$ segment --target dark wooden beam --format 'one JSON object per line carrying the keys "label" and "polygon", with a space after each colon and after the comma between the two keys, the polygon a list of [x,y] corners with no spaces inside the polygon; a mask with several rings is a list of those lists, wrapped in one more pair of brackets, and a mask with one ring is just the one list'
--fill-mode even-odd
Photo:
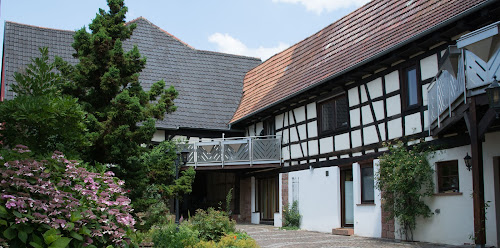
{"label": "dark wooden beam", "polygon": [[472,170],[473,184],[474,232],[474,239],[476,245],[484,246],[486,242],[485,225],[485,215],[484,192],[484,183],[483,160],[482,142],[480,139],[478,131],[478,127],[476,103],[476,99],[473,97],[469,99],[470,101],[470,107],[468,113],[466,114],[469,124],[469,133],[471,141]]}
{"label": "dark wooden beam", "polygon": [[497,117],[497,115],[493,108],[489,108],[479,123],[478,128],[478,136],[480,140],[484,140],[484,136],[486,132],[490,126]]}

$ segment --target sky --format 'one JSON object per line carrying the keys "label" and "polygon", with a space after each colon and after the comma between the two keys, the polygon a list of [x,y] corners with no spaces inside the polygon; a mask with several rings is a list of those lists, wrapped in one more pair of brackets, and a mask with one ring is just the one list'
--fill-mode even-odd
{"label": "sky", "polygon": [[[367,0],[125,0],[125,4],[129,10],[126,20],[130,21],[141,16],[193,47],[200,50],[206,50],[257,57],[264,60],[313,34],[368,2]],[[4,25],[6,21],[10,21],[37,26],[74,31],[88,25],[95,16],[99,8],[107,9],[106,0],[0,0],[0,38],[3,42]]]}

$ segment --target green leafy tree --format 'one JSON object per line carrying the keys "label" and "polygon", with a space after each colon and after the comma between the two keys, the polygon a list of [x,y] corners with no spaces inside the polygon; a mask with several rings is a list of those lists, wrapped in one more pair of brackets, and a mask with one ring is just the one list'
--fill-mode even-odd
{"label": "green leafy tree", "polygon": [[401,226],[401,234],[405,236],[406,240],[413,240],[413,231],[416,227],[416,217],[429,217],[433,214],[423,199],[433,195],[434,184],[433,179],[433,170],[429,164],[428,159],[433,153],[429,147],[418,145],[408,148],[403,142],[399,141],[397,143],[388,145],[389,152],[380,157],[380,168],[376,176],[376,186],[382,193],[382,197],[384,210],[390,212],[390,218],[395,218]]}
{"label": "green leafy tree", "polygon": [[145,66],[147,58],[141,57],[137,45],[127,52],[122,49],[122,42],[129,38],[136,27],[135,24],[125,25],[125,15],[128,9],[124,5],[123,0],[108,0],[109,12],[101,8],[89,26],[90,34],[84,27],[75,33],[73,47],[76,52],[72,55],[80,61],[75,65],[71,65],[60,58],[56,58],[57,67],[67,82],[61,86],[63,93],[76,97],[87,113],[89,135],[92,145],[84,153],[84,159],[92,163],[110,164],[115,166],[114,171],[118,177],[125,180],[127,188],[131,190],[130,195],[133,201],[140,198],[148,181],[144,178],[145,168],[139,158],[146,149],[140,145],[149,143],[155,131],[155,119],[163,119],[165,113],[172,113],[176,108],[173,101],[178,95],[177,91],[172,87],[165,89],[165,81],[159,81],[153,84],[149,91],[144,91],[139,81],[139,74]]}
{"label": "green leafy tree", "polygon": [[[169,200],[175,197],[182,198],[183,195],[188,194],[192,192],[192,184],[195,178],[195,171],[191,166],[186,170],[179,171],[179,177],[176,181],[175,176],[176,169],[175,162],[177,156],[176,152],[180,149],[175,141],[165,141],[153,148],[150,152],[144,153],[141,157],[141,163],[145,165],[147,169],[146,173],[148,181],[146,193],[146,197],[137,202],[135,207],[143,209],[150,205],[151,207],[147,214],[151,214],[144,223],[143,229],[148,229],[158,221],[162,221],[161,215],[165,215],[167,210],[163,207],[169,204]],[[163,213],[156,210],[163,209]]]}
{"label": "green leafy tree", "polygon": [[0,122],[4,124],[0,132],[4,146],[13,147],[18,144],[28,145],[38,155],[49,154],[56,150],[64,152],[71,157],[78,156],[78,152],[90,144],[86,137],[85,113],[75,98],[68,96],[62,96],[57,90],[56,86],[61,80],[60,75],[54,72],[54,63],[49,63],[48,48],[40,48],[41,57],[32,59],[32,63],[22,72],[17,72],[13,75],[17,83],[11,87],[17,95],[14,99],[0,103]]}

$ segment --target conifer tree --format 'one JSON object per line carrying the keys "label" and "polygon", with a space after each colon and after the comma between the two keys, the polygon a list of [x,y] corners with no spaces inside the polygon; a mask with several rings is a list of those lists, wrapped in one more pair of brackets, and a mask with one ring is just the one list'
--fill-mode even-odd
{"label": "conifer tree", "polygon": [[145,174],[139,158],[145,149],[140,145],[149,143],[155,131],[155,119],[163,119],[165,114],[175,111],[174,100],[179,93],[172,87],[165,89],[165,81],[159,81],[153,84],[149,91],[144,91],[139,81],[139,74],[145,66],[146,58],[141,56],[136,45],[129,51],[123,51],[122,42],[129,38],[137,25],[133,24],[125,25],[125,16],[127,9],[122,0],[108,0],[109,12],[101,8],[89,26],[90,34],[85,27],[75,32],[73,47],[76,52],[72,55],[79,60],[78,64],[72,65],[56,57],[57,68],[66,80],[62,87],[62,92],[79,99],[79,102],[88,113],[87,119],[90,139],[93,145],[84,152],[84,159],[89,162],[115,165],[115,172],[118,177],[125,180],[127,188],[132,191],[130,196],[133,200],[139,196],[147,183]]}

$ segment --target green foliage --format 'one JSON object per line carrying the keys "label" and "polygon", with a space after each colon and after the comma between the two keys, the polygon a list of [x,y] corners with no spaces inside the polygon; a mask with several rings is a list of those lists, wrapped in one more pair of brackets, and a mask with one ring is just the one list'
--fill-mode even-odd
{"label": "green foliage", "polygon": [[[135,208],[143,210],[148,208],[152,205],[157,205],[159,201],[163,202],[163,205],[167,205],[169,199],[176,197],[182,198],[182,195],[191,193],[192,189],[192,184],[195,178],[195,170],[190,167],[186,170],[180,171],[179,179],[175,180],[175,167],[176,151],[178,148],[176,142],[170,141],[164,141],[150,151],[143,154],[140,158],[140,163],[146,167],[144,171],[146,176],[147,177],[141,176],[147,180],[147,185],[143,199],[136,201]],[[147,221],[145,228],[149,225],[154,225],[154,222]]]}
{"label": "green foliage", "polygon": [[181,248],[194,246],[195,244],[199,242],[198,233],[188,222],[182,222],[177,231],[177,225],[174,223],[172,223],[165,225],[153,230],[152,239],[154,243],[154,247],[161,248]]}
{"label": "green foliage", "polygon": [[298,208],[298,201],[294,201],[291,206],[285,206],[285,208],[283,211],[283,217],[284,223],[283,227],[287,227],[291,230],[295,230],[300,228],[301,215],[300,214]]}
{"label": "green foliage", "polygon": [[85,134],[86,130],[85,113],[75,98],[59,95],[54,85],[60,82],[60,76],[51,71],[55,66],[48,63],[48,48],[41,48],[41,57],[32,59],[32,64],[28,65],[24,73],[14,73],[18,85],[13,85],[13,89],[18,95],[15,99],[0,103],[0,122],[5,123],[0,133],[3,138],[3,144],[12,147],[18,144],[24,144],[28,146],[36,153],[41,155],[50,154],[55,150],[61,151],[72,157],[78,156],[79,151],[90,145]]}
{"label": "green foliage", "polygon": [[144,91],[139,81],[139,74],[145,66],[147,60],[140,55],[136,45],[129,51],[123,51],[122,42],[130,38],[136,24],[125,25],[125,15],[128,9],[124,5],[123,0],[108,0],[109,11],[100,10],[89,26],[90,33],[83,27],[74,34],[74,41],[72,45],[75,50],[73,56],[79,60],[79,64],[73,65],[56,57],[56,66],[66,81],[61,87],[63,93],[75,97],[88,113],[87,117],[89,133],[91,138],[92,146],[85,150],[83,158],[87,161],[94,163],[112,164],[116,166],[114,170],[117,176],[126,181],[126,187],[131,190],[130,195],[134,203],[141,198],[148,181],[142,176],[147,173],[146,168],[140,161],[140,156],[146,150],[139,145],[149,143],[155,131],[155,119],[163,119],[165,113],[170,113],[176,110],[173,101],[179,93],[172,87],[165,89],[165,81],[159,81],[153,84],[148,91]]}
{"label": "green foliage", "polygon": [[429,164],[428,159],[433,154],[432,150],[427,147],[416,145],[410,149],[400,141],[396,143],[387,145],[389,152],[380,157],[380,168],[376,176],[376,187],[382,192],[383,205],[385,210],[400,223],[402,233],[408,241],[413,239],[412,231],[416,228],[416,217],[429,217],[433,214],[430,209],[424,202],[425,197],[432,196],[434,187],[433,176],[433,170]]}
{"label": "green foliage", "polygon": [[211,241],[205,241],[203,240],[196,244],[193,248],[255,248],[259,247],[254,239],[253,239],[244,232],[237,232],[235,233],[230,233],[225,235],[221,238],[219,242]]}
{"label": "green foliage", "polygon": [[31,64],[27,65],[26,69],[22,72],[14,72],[14,78],[17,84],[12,85],[12,90],[19,95],[33,96],[50,95],[56,94],[57,90],[57,85],[61,83],[62,80],[59,74],[54,72],[55,64],[53,63],[49,63],[48,49],[47,47],[38,48],[42,57],[31,59]]}
{"label": "green foliage", "polygon": [[142,230],[140,231],[147,232],[145,231],[150,230],[155,226],[160,226],[165,225],[173,221],[172,219],[166,204],[162,201],[156,201],[148,207],[144,214],[141,218],[142,222],[138,225],[136,225],[137,229]]}
{"label": "green foliage", "polygon": [[193,225],[194,229],[198,231],[200,239],[207,241],[212,241],[218,242],[223,235],[229,233],[235,232],[235,224],[236,224],[234,220],[230,220],[226,213],[222,211],[215,210],[214,208],[209,208],[207,211],[200,209],[197,210],[195,216],[192,217],[190,221]]}

